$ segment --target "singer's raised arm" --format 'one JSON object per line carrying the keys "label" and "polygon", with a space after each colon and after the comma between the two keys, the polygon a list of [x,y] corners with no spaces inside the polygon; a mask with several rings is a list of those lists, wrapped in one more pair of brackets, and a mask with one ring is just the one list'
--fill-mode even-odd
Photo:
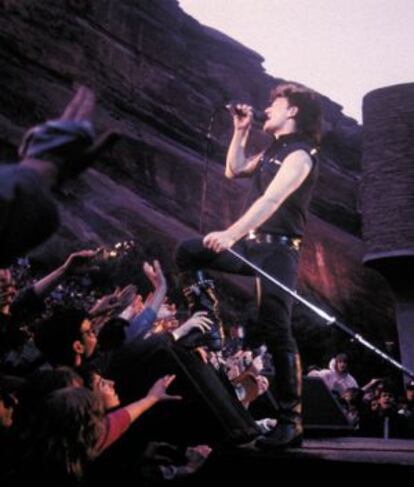
{"label": "singer's raised arm", "polygon": [[253,110],[251,106],[245,105],[237,105],[237,111],[233,112],[234,133],[227,152],[225,174],[226,177],[230,179],[238,177],[246,177],[254,170],[262,154],[256,155],[248,159],[245,154],[245,150],[253,119]]}

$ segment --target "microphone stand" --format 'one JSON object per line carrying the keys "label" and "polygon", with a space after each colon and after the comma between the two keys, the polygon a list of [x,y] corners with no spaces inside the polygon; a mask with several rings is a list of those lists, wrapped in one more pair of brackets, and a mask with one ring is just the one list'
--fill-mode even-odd
{"label": "microphone stand", "polygon": [[208,155],[209,143],[212,137],[212,131],[215,119],[216,114],[218,110],[215,109],[210,116],[206,136],[206,141],[203,160],[204,165],[203,168],[203,179],[202,192],[200,212],[200,217],[198,230],[201,235],[203,233],[204,221],[204,215],[205,205],[207,194],[207,185],[208,163]]}
{"label": "microphone stand", "polygon": [[330,315],[294,291],[271,275],[266,272],[239,253],[231,248],[230,247],[227,251],[247,265],[259,274],[274,284],[288,294],[294,299],[304,305],[315,314],[324,320],[326,325],[330,326],[334,325],[350,336],[359,343],[379,356],[387,362],[414,380],[414,372],[401,364],[374,345],[369,342],[359,334],[355,332],[344,323],[340,321],[335,317]]}

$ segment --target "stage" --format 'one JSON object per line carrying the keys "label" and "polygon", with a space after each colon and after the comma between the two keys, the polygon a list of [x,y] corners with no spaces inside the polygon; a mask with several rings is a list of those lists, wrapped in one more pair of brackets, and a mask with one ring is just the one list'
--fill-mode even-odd
{"label": "stage", "polygon": [[290,477],[293,483],[302,482],[318,482],[318,484],[329,484],[346,479],[360,480],[360,475],[367,475],[367,481],[376,481],[390,474],[394,475],[395,480],[402,478],[399,474],[414,473],[414,440],[339,437],[335,438],[305,439],[302,447],[283,451],[261,451],[250,445],[216,451],[196,476],[186,481],[185,485],[207,485],[222,484],[223,480],[232,481],[232,485],[248,485],[244,482],[260,481],[275,482],[281,480],[286,484]]}

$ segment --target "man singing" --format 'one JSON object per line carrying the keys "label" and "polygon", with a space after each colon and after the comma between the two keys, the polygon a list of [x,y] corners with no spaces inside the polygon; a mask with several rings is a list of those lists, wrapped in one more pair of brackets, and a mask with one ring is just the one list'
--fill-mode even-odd
{"label": "man singing", "polygon": [[[317,95],[309,89],[293,82],[279,84],[271,93],[271,105],[264,111],[267,118],[262,129],[274,139],[266,150],[252,157],[246,157],[245,149],[253,119],[253,109],[246,105],[238,105],[233,113],[234,133],[227,152],[225,175],[229,178],[250,177],[252,181],[247,203],[246,210],[239,219],[225,230],[212,232],[201,239],[188,240],[180,244],[176,258],[180,271],[190,271],[205,268],[250,275],[253,271],[226,250],[232,247],[287,286],[294,289],[296,285],[301,242],[304,234],[307,210],[318,173],[316,149],[320,136],[321,110]],[[300,446],[303,434],[301,407],[301,367],[297,346],[291,330],[291,318],[292,298],[266,279],[260,277],[258,281],[258,327],[274,363],[275,376],[271,389],[276,397],[279,406],[278,425],[268,435],[257,440],[257,446],[264,448],[280,448]]]}

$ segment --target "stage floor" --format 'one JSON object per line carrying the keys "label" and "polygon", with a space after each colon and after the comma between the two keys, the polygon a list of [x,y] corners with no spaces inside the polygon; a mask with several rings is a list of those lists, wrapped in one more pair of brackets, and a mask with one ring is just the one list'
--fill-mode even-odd
{"label": "stage floor", "polygon": [[377,438],[355,438],[346,437],[342,438],[316,439],[305,440],[302,448],[295,450],[289,450],[292,455],[296,453],[328,461],[357,462],[365,462],[382,463],[414,466],[414,440],[410,440],[390,439],[386,440]]}
{"label": "stage floor", "polygon": [[284,480],[293,476],[296,482],[301,477],[313,482],[317,481],[318,485],[332,485],[332,481],[336,481],[345,479],[358,481],[360,475],[368,475],[369,481],[383,480],[386,475],[392,474],[392,478],[401,479],[400,474],[414,473],[414,440],[381,439],[373,438],[340,437],[334,438],[306,439],[302,447],[281,451],[261,451],[252,445],[240,447],[217,450],[202,469],[192,480],[191,485],[214,485],[223,480],[232,481],[232,485],[243,485],[248,481],[250,486],[252,481],[260,481],[281,476]]}

